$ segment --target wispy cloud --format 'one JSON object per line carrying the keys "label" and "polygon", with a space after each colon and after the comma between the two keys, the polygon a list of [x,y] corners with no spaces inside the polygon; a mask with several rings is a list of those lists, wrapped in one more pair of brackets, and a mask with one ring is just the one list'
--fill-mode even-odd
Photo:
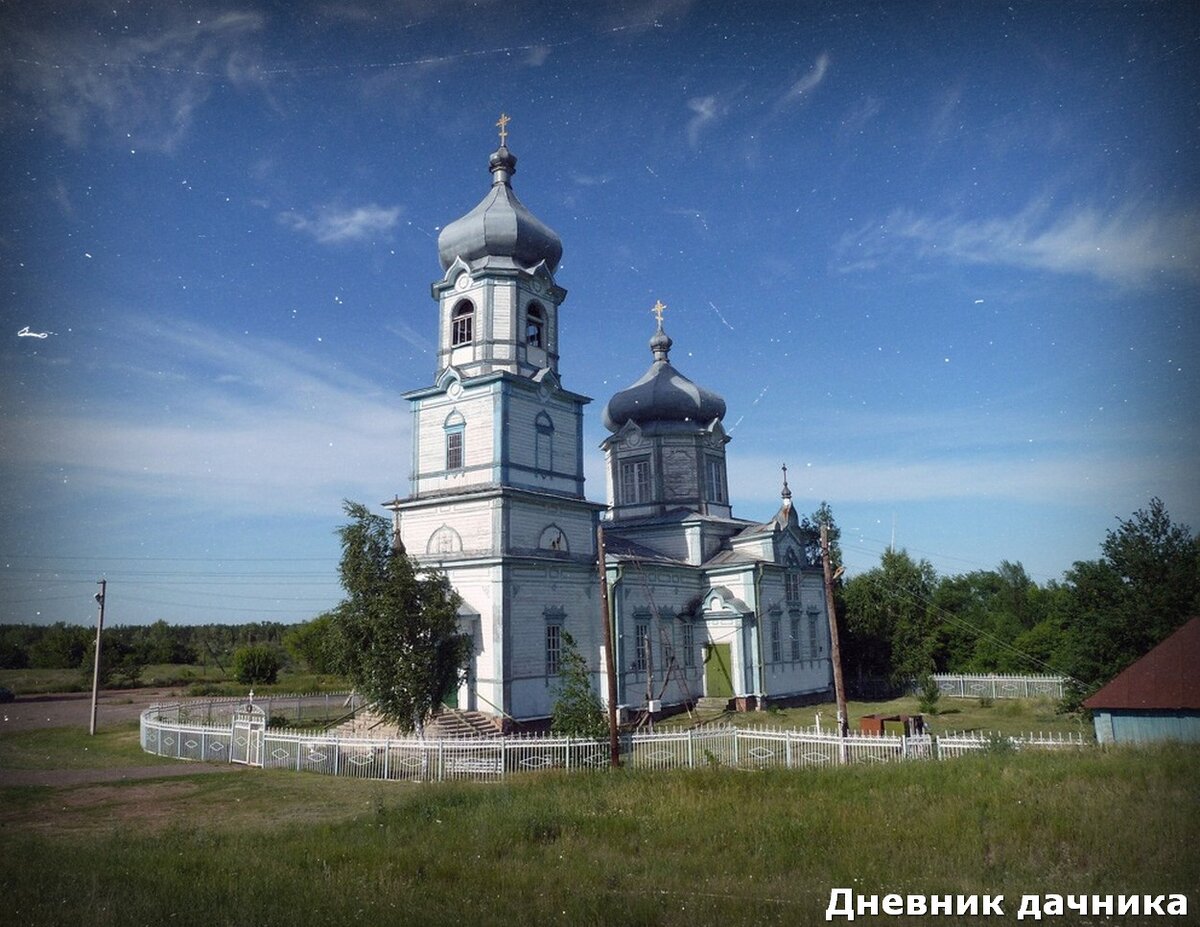
{"label": "wispy cloud", "polygon": [[311,216],[292,211],[283,212],[278,217],[280,222],[291,229],[310,235],[321,244],[335,244],[365,240],[386,232],[395,226],[401,214],[401,207],[385,207],[373,204],[348,208],[324,207]]}
{"label": "wispy cloud", "polygon": [[830,63],[829,53],[822,53],[816,60],[809,72],[795,82],[781,98],[778,105],[781,107],[789,105],[803,99],[819,86],[826,76]]}
{"label": "wispy cloud", "polygon": [[117,34],[111,27],[97,28],[84,16],[72,20],[70,27],[49,26],[64,17],[30,19],[31,26],[14,28],[0,62],[10,77],[11,92],[6,109],[15,119],[32,112],[70,145],[82,146],[100,131],[110,141],[138,148],[172,151],[187,134],[195,113],[219,84],[244,85],[263,81],[258,49],[249,38],[262,30],[266,20],[258,13],[228,12],[209,18],[175,18],[165,25],[160,18],[140,11],[133,23],[141,29]]}
{"label": "wispy cloud", "polygon": [[714,123],[727,111],[714,94],[701,97],[695,97],[687,100],[687,107],[693,114],[687,125],[686,131],[689,145],[694,148],[698,145],[701,132]]}
{"label": "wispy cloud", "polygon": [[1162,272],[1200,278],[1200,211],[1165,211],[1126,207],[1111,211],[1079,204],[1058,211],[1049,200],[1036,200],[1012,216],[989,218],[920,215],[908,209],[895,210],[883,220],[869,224],[867,230],[844,236],[835,248],[835,258],[843,271],[867,269],[916,258],[1025,267],[1057,272],[1088,275],[1101,280],[1125,284],[1144,283]]}
{"label": "wispy cloud", "polygon": [[57,473],[78,492],[112,491],[129,493],[143,505],[159,502],[185,508],[202,506],[207,516],[236,518],[248,512],[286,514],[335,509],[343,496],[361,498],[404,489],[410,417],[381,386],[319,356],[277,341],[130,320],[125,333],[145,352],[173,357],[187,372],[184,378],[154,378],[157,403],[130,408],[129,403],[93,398],[85,415],[60,404],[35,410],[11,423],[14,439],[0,445],[0,464],[7,473]]}

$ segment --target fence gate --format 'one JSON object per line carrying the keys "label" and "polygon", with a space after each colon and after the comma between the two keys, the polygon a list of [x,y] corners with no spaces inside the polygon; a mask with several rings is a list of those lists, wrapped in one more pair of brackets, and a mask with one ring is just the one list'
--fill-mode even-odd
{"label": "fence gate", "polygon": [[230,761],[236,763],[259,767],[263,765],[262,757],[263,749],[263,734],[265,727],[265,715],[262,709],[257,706],[252,705],[244,710],[240,710],[233,715]]}

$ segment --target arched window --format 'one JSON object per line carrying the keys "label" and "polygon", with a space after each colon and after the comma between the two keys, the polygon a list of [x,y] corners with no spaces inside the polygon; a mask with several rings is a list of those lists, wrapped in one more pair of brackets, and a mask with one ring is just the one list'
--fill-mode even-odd
{"label": "arched window", "polygon": [[474,305],[468,300],[461,300],[454,308],[452,314],[452,337],[451,341],[452,347],[468,344],[473,341],[474,329]]}
{"label": "arched window", "polygon": [[545,314],[543,309],[537,302],[532,302],[527,306],[526,319],[526,341],[529,346],[541,348],[545,348]]}
{"label": "arched window", "polygon": [[540,411],[535,420],[535,467],[539,470],[553,470],[553,448],[554,428],[553,423],[547,413]]}
{"label": "arched window", "polygon": [[447,471],[463,469],[465,462],[465,418],[456,410],[450,413],[444,423],[445,443],[446,454],[445,461]]}

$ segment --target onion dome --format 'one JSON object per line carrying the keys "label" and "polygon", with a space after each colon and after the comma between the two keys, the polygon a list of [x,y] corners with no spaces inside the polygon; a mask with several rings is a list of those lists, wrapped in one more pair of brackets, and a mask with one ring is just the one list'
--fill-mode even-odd
{"label": "onion dome", "polygon": [[617,432],[630,420],[640,425],[669,422],[690,422],[704,427],[716,419],[722,419],[726,411],[725,402],[720,396],[696,384],[676,370],[669,362],[668,355],[673,342],[663,329],[660,317],[657,330],[649,344],[655,360],[647,371],[636,383],[612,396],[602,413],[603,424],[612,432]]}
{"label": "onion dome", "polygon": [[531,213],[518,199],[511,187],[511,178],[516,168],[516,158],[504,144],[490,156],[489,169],[493,177],[491,190],[473,210],[443,228],[438,239],[439,258],[443,269],[448,269],[458,257],[475,269],[485,267],[515,267],[531,269],[544,261],[548,270],[553,273],[562,257],[562,244],[559,236]]}

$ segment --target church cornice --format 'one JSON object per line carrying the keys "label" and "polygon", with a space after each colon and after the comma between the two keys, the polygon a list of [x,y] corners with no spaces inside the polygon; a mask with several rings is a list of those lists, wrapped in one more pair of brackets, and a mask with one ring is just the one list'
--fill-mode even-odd
{"label": "church cornice", "polygon": [[[552,386],[552,396],[586,405],[592,402],[592,398],[562,388],[560,379],[548,368],[542,368],[538,375],[530,377],[506,371],[497,371],[472,377],[466,377],[454,367],[447,367],[441,372],[433,385],[402,393],[402,398],[409,400],[428,398],[446,393],[452,382],[458,382],[466,390],[501,382],[515,386],[528,392],[535,392],[548,383]],[[543,375],[542,371],[549,373],[549,377]]]}
{"label": "church cornice", "polygon": [[495,498],[510,498],[589,510],[597,512],[605,510],[608,506],[571,495],[493,484],[487,484],[473,488],[423,493],[419,496],[397,497],[380,504],[393,511],[405,511],[428,506],[442,506],[451,500],[485,500]]}

